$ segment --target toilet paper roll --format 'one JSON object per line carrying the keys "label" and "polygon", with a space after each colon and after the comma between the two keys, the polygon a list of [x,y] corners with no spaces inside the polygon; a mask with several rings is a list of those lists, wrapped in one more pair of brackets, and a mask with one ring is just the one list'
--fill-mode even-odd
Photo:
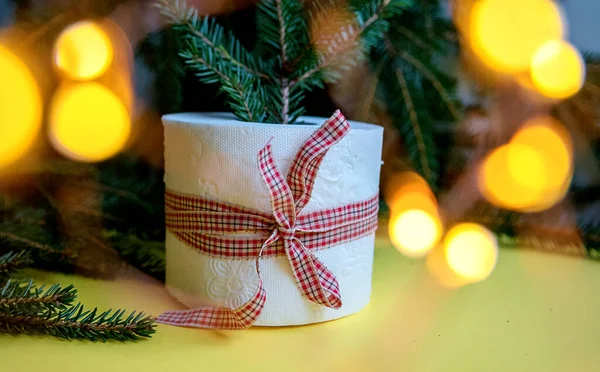
{"label": "toilet paper roll", "polygon": [[[275,160],[283,175],[287,173],[300,147],[327,118],[301,117],[297,125],[282,125],[240,122],[230,114],[219,113],[201,114],[183,113],[164,116],[165,136],[165,186],[176,192],[196,195],[255,209],[262,212],[271,212],[270,196],[259,172],[257,154],[271,140]],[[343,305],[338,311],[318,305],[301,296],[286,257],[261,258],[261,273],[267,297],[266,303],[255,325],[272,326],[297,325],[331,320],[355,313],[367,305],[370,297],[374,240],[374,234],[364,238],[315,252],[316,256],[333,272],[339,283]],[[166,246],[167,260],[166,284],[171,294],[191,308],[208,305],[236,308],[250,299],[259,287],[254,260],[231,260],[212,258],[189,247],[167,232]],[[347,136],[329,150],[322,163],[316,179],[312,196],[302,213],[331,208],[366,200],[378,193],[383,129],[371,124],[350,122],[351,128]]]}

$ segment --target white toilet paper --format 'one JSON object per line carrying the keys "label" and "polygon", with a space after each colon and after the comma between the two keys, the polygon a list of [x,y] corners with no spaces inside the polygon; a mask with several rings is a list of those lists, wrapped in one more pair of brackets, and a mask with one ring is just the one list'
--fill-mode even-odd
{"label": "white toilet paper", "polygon": [[[197,114],[183,113],[163,116],[165,128],[165,186],[176,192],[191,194],[235,204],[265,212],[271,212],[269,195],[258,168],[257,153],[271,140],[275,160],[283,175],[287,173],[298,150],[306,140],[326,119],[305,116],[299,120],[307,125],[282,125],[239,122],[232,115],[223,113]],[[261,258],[261,273],[267,297],[266,303],[255,325],[272,326],[295,325],[326,321],[352,314],[366,306],[370,299],[374,235],[316,252],[316,256],[333,272],[339,283],[343,305],[337,311],[313,303],[302,297],[296,285],[286,257]],[[167,232],[167,287],[172,294],[189,307],[212,305],[236,308],[251,298],[257,290],[258,282],[254,260],[228,260],[212,258],[189,247]],[[369,199],[378,192],[383,128],[374,125],[351,122],[351,129],[345,138],[331,148],[323,161],[316,180],[312,197],[303,212],[326,209]]]}

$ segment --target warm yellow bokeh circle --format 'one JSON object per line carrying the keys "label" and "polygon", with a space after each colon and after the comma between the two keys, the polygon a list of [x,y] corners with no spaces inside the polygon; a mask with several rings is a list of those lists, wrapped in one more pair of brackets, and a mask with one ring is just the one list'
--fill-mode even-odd
{"label": "warm yellow bokeh circle", "polygon": [[6,48],[0,44],[0,168],[6,167],[21,158],[33,145],[41,127],[42,113],[42,99],[39,86],[29,68],[15,55]]}
{"label": "warm yellow bokeh circle", "polygon": [[553,40],[545,43],[538,49],[533,57],[531,65],[531,78],[536,89],[541,94],[550,98],[559,99],[564,99],[574,95],[580,90],[584,83],[585,77],[585,66],[583,58],[577,49],[568,43],[560,40]]}
{"label": "warm yellow bokeh circle", "polygon": [[50,107],[49,128],[49,137],[54,147],[65,156],[79,161],[94,162],[104,160],[118,153],[126,145],[131,129],[130,116],[122,100],[107,88],[100,84],[93,82],[70,84],[63,86],[56,92]]}
{"label": "warm yellow bokeh circle", "polygon": [[411,257],[423,257],[433,249],[438,243],[442,233],[442,225],[437,215],[418,209],[409,209],[411,210],[402,211],[395,215],[390,219],[389,232],[391,240],[396,249],[405,255]]}
{"label": "warm yellow bokeh circle", "polygon": [[469,38],[474,51],[485,64],[494,69],[506,73],[515,73],[526,71],[529,67],[534,54],[542,44],[550,40],[559,40],[563,38],[565,25],[560,9],[553,1],[547,0],[480,0],[473,5],[470,16],[469,29],[470,33]]}
{"label": "warm yellow bokeh circle", "polygon": [[90,21],[80,21],[66,28],[59,36],[55,44],[54,51],[54,63],[59,70],[71,79],[80,80],[91,80],[103,74],[111,64],[113,59],[113,46],[110,39],[106,33],[97,23]]}
{"label": "warm yellow bokeh circle", "polygon": [[498,250],[497,241],[494,235],[486,228],[477,224],[469,223],[464,223],[455,226],[449,231],[444,241],[444,253],[450,269],[457,275],[463,278],[469,282],[477,282],[483,280],[488,277],[496,266],[498,255]]}

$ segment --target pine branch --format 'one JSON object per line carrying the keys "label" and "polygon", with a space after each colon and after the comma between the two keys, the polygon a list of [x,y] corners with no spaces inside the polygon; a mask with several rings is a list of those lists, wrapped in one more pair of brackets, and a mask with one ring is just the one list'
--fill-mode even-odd
{"label": "pine branch", "polygon": [[77,291],[72,284],[63,288],[59,284],[55,284],[45,291],[44,285],[38,288],[34,287],[34,280],[24,281],[9,279],[0,291],[0,313],[16,313],[26,315],[34,315],[46,311],[58,311],[63,310],[70,306],[76,298]]}
{"label": "pine branch", "polygon": [[0,279],[7,276],[12,273],[20,269],[24,268],[28,266],[33,262],[29,256],[29,252],[24,250],[23,251],[13,252],[12,251],[0,256]]}
{"label": "pine branch", "polygon": [[86,339],[92,341],[100,341],[104,342],[108,340],[129,341],[150,337],[155,331],[154,319],[142,313],[133,312],[124,319],[125,310],[108,310],[98,314],[97,308],[85,311],[83,305],[77,304],[56,314],[54,311],[50,310],[40,314],[24,315],[13,312],[0,312],[0,332],[15,334],[21,333],[34,334],[43,334],[65,339]]}

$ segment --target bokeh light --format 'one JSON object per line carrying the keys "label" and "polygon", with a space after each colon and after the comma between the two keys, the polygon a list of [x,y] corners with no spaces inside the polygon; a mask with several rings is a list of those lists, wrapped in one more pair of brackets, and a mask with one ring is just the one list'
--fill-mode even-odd
{"label": "bokeh light", "polygon": [[498,254],[498,248],[496,238],[489,230],[482,226],[471,223],[464,223],[455,226],[449,231],[444,241],[444,253],[450,269],[459,276],[470,282],[478,282],[483,280],[491,274],[496,265]]}
{"label": "bokeh light", "polygon": [[538,92],[547,97],[557,99],[562,99],[567,98],[575,94],[580,90],[584,83],[585,77],[585,65],[582,57],[578,50],[567,42],[556,40],[552,40],[545,43],[538,49],[533,57],[531,64],[531,78]]}
{"label": "bokeh light", "polygon": [[78,80],[91,80],[101,75],[109,66],[113,59],[113,46],[109,37],[99,25],[91,21],[81,21],[70,26],[59,35],[54,48],[54,63],[60,71],[70,78]]}
{"label": "bokeh light", "polygon": [[390,238],[394,246],[402,253],[407,256],[415,258],[422,257],[431,251],[439,242],[442,232],[442,225],[438,216],[434,214],[421,210],[415,209],[402,211],[390,219]]}
{"label": "bokeh light", "polygon": [[496,149],[486,157],[480,170],[478,186],[483,196],[491,203],[502,208],[512,210],[522,210],[532,205],[535,205],[542,196],[539,190],[527,188],[519,184],[509,170],[508,166],[509,144]]}
{"label": "bokeh light", "polygon": [[41,127],[42,113],[42,98],[39,86],[30,69],[18,57],[5,47],[0,44],[0,169],[12,164],[23,156],[33,145]]}
{"label": "bokeh light", "polygon": [[386,183],[384,189],[384,197],[391,211],[391,217],[389,223],[389,231],[390,239],[397,250],[406,256],[417,258],[425,256],[438,244],[443,232],[443,226],[438,211],[436,198],[425,180],[415,172],[403,172],[393,175]]}
{"label": "bokeh light", "polygon": [[401,172],[394,175],[388,179],[384,187],[384,198],[388,206],[393,210],[408,209],[417,207],[424,208],[432,206],[436,207],[437,203],[435,197],[428,184],[421,176],[414,172],[410,171],[406,172]]}
{"label": "bokeh light", "polygon": [[569,176],[571,172],[573,156],[573,147],[570,135],[566,129],[560,122],[553,118],[548,116],[540,116],[529,120],[512,138],[511,143],[526,145],[536,150],[543,161],[546,169],[546,179],[544,180],[547,185],[553,188],[561,187],[564,183],[569,181]]}
{"label": "bokeh light", "polygon": [[506,73],[516,73],[527,70],[530,65],[534,54],[542,44],[550,40],[559,40],[563,37],[565,26],[561,11],[553,1],[547,0],[480,0],[474,4],[471,10],[469,26],[469,37],[473,50],[484,63],[494,69]]}
{"label": "bokeh light", "polygon": [[118,153],[126,144],[131,131],[131,125],[129,113],[124,104],[115,94],[105,87],[95,82],[71,84],[63,86],[56,92],[50,107],[50,118],[49,137],[54,147],[65,156],[80,161],[92,162],[104,160]]}
{"label": "bokeh light", "polygon": [[537,212],[550,208],[561,200],[567,192],[573,173],[572,161],[573,157],[570,135],[560,123],[551,117],[544,116],[534,118],[526,123],[513,137],[510,143],[497,149],[486,158],[480,171],[479,184],[480,189],[485,198],[493,204],[502,208],[526,212]]}

